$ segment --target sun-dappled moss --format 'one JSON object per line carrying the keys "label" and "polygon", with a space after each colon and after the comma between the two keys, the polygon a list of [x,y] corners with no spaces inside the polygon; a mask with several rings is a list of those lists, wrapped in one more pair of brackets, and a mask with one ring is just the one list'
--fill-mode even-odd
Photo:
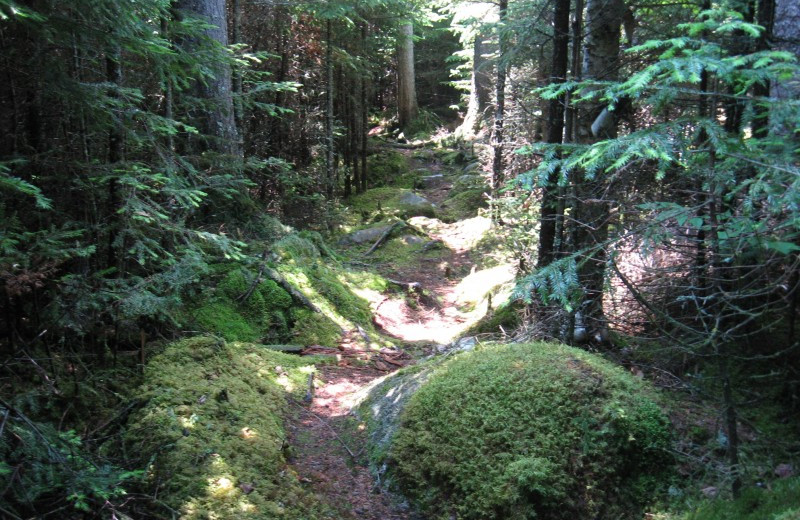
{"label": "sun-dappled moss", "polygon": [[444,220],[451,221],[456,221],[470,218],[478,214],[478,210],[489,206],[485,196],[485,190],[481,188],[473,188],[451,194],[443,204],[444,211],[442,216]]}
{"label": "sun-dappled moss", "polygon": [[570,347],[539,343],[495,346],[458,355],[435,368],[425,383],[409,398],[384,461],[389,466],[389,476],[407,496],[434,518],[488,518],[609,519],[634,518],[669,472],[670,430],[666,419],[642,383],[598,357]]}
{"label": "sun-dappled moss", "polygon": [[435,208],[429,204],[408,204],[404,202],[404,198],[410,196],[413,192],[409,189],[397,187],[384,187],[370,190],[362,194],[352,197],[349,201],[352,210],[362,215],[364,222],[376,222],[384,220],[389,217],[407,218],[420,215],[431,217],[435,216]]}
{"label": "sun-dappled moss", "polygon": [[292,342],[303,345],[311,345],[336,346],[342,338],[342,329],[333,321],[323,313],[315,313],[305,309],[294,309],[292,313],[295,324],[292,333]]}
{"label": "sun-dappled moss", "polygon": [[368,168],[371,185],[377,187],[392,185],[407,187],[413,186],[413,179],[408,176],[408,162],[406,157],[401,153],[393,150],[385,149],[368,157]]}
{"label": "sun-dappled moss", "polygon": [[219,335],[229,341],[281,341],[287,339],[289,331],[287,313],[293,302],[291,296],[272,280],[261,278],[256,284],[256,275],[241,268],[228,266],[228,271],[217,285],[215,293],[207,299],[196,305],[190,313],[190,319],[204,331]]}
{"label": "sun-dappled moss", "polygon": [[214,337],[202,336],[187,339],[168,345],[163,353],[153,358],[148,365],[138,396],[147,404],[129,419],[125,441],[127,450],[148,464],[148,482],[158,486],[159,499],[186,519],[301,519],[318,517],[319,505],[301,489],[296,477],[286,466],[283,451],[287,437],[282,424],[287,405],[286,394],[304,392],[307,376],[314,370],[313,359],[281,354],[255,344],[226,342]]}
{"label": "sun-dappled moss", "polygon": [[472,335],[484,333],[494,334],[514,331],[521,323],[521,317],[519,305],[509,302],[506,303],[493,310],[467,331],[467,335]]}

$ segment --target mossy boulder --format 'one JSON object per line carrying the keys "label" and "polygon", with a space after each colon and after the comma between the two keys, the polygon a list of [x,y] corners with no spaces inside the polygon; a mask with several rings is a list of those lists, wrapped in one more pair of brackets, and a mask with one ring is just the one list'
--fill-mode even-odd
{"label": "mossy boulder", "polygon": [[405,219],[416,216],[435,217],[436,208],[430,201],[408,189],[388,187],[373,189],[350,199],[350,204],[354,211],[361,214],[367,222],[377,222],[393,216]]}
{"label": "mossy boulder", "polygon": [[173,343],[149,362],[138,396],[146,404],[131,417],[126,427],[125,444],[127,453],[138,456],[142,467],[148,467],[147,481],[151,493],[157,488],[159,500],[186,519],[302,519],[316,517],[321,508],[314,499],[305,493],[285,460],[286,433],[283,426],[284,415],[287,411],[286,392],[304,392],[308,374],[314,371],[313,359],[279,353],[255,344],[226,342],[214,337],[200,336]]}
{"label": "mossy boulder", "polygon": [[[485,518],[571,520],[641,518],[641,510],[670,474],[671,459],[667,452],[671,441],[670,425],[652,397],[652,390],[617,367],[592,354],[562,345],[538,343],[490,346],[459,354],[434,364],[424,376],[414,376],[424,381],[413,394],[401,393],[406,404],[402,412],[383,417],[381,404],[399,392],[389,380],[378,386],[360,409],[373,427],[373,465],[385,468],[384,478],[431,518],[481,519]],[[388,420],[394,427],[374,427]]]}

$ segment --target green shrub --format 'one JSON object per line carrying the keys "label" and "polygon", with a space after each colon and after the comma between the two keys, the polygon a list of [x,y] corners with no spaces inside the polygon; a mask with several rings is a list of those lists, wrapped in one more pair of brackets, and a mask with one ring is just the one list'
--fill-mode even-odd
{"label": "green shrub", "polygon": [[296,476],[287,468],[283,449],[286,445],[283,417],[287,410],[286,391],[303,394],[308,373],[314,370],[312,359],[278,353],[254,344],[230,343],[208,336],[190,338],[168,345],[165,351],[149,362],[139,395],[147,404],[129,419],[125,440],[128,453],[137,454],[141,464],[149,466],[148,479],[151,494],[157,489],[159,500],[188,520],[201,519],[305,519],[313,517],[319,506],[301,490]]}
{"label": "green shrub", "polygon": [[751,487],[743,490],[741,497],[734,501],[729,501],[720,499],[707,502],[691,513],[682,518],[686,520],[800,520],[800,476],[772,483],[769,489]]}
{"label": "green shrub", "polygon": [[387,457],[389,476],[407,496],[434,518],[501,519],[543,518],[552,520],[640,518],[641,509],[668,477],[671,459],[667,452],[671,441],[669,424],[643,384],[601,358],[570,347],[540,343],[494,347],[462,354],[436,367],[428,380],[408,401]]}

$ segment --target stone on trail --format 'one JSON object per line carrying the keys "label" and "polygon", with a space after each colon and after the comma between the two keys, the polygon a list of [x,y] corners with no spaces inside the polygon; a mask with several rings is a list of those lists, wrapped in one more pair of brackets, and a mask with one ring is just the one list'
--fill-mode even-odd
{"label": "stone on trail", "polygon": [[435,206],[427,199],[412,192],[407,192],[398,196],[394,203],[405,217],[423,216],[434,217],[435,215]]}
{"label": "stone on trail", "polygon": [[373,243],[379,239],[386,231],[390,229],[391,225],[385,225],[381,226],[363,229],[349,234],[339,240],[339,245],[348,245],[368,243]]}

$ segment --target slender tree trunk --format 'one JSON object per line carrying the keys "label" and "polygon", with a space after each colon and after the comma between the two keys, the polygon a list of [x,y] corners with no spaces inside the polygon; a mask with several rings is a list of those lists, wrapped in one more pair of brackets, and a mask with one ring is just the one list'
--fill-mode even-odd
{"label": "slender tree trunk", "polygon": [[[234,98],[234,120],[238,139],[239,139],[237,146],[239,150],[244,150],[244,109],[242,101],[243,89],[243,79],[240,65],[233,68],[232,78]],[[233,17],[232,26],[231,43],[236,44],[241,43],[240,34],[241,34],[242,14],[241,0],[232,0],[231,7]]]}
{"label": "slender tree trunk", "polygon": [[[756,47],[756,51],[765,51],[770,49],[770,43],[772,39],[775,19],[775,0],[758,0],[758,10],[757,21],[764,29],[757,42]],[[753,122],[753,135],[758,138],[763,138],[767,136],[769,125],[769,109],[757,99],[754,107],[755,115]],[[754,88],[754,95],[758,98],[765,98],[770,96],[770,85],[768,80],[764,82],[756,84]]]}
{"label": "slender tree trunk", "polygon": [[496,69],[496,80],[495,84],[496,104],[492,142],[493,152],[493,163],[491,188],[492,194],[492,221],[501,222],[500,208],[498,204],[500,190],[505,180],[504,163],[504,128],[506,73],[506,66],[504,62],[506,50],[506,45],[503,25],[505,21],[508,7],[508,0],[500,0],[499,5],[498,41],[499,49],[499,57]]}
{"label": "slender tree trunk", "polygon": [[332,198],[333,194],[335,171],[335,162],[334,151],[335,145],[333,131],[334,105],[334,76],[332,40],[332,20],[328,19],[326,23],[326,105],[325,127],[326,147],[326,168],[325,191],[329,199]]}
{"label": "slender tree trunk", "polygon": [[[363,75],[361,83],[360,101],[361,109],[361,145],[360,149],[361,167],[361,174],[360,183],[356,190],[360,193],[365,192],[367,188],[368,170],[368,134],[369,130],[368,125],[368,115],[367,98],[368,96],[366,75]],[[367,43],[368,29],[366,23],[362,23],[361,28],[361,43],[362,55],[366,58],[367,50]]]}
{"label": "slender tree trunk", "polygon": [[400,28],[398,51],[398,116],[401,129],[405,132],[411,123],[416,119],[419,110],[417,100],[415,82],[413,27],[412,23],[404,23]]}
{"label": "slender tree trunk", "polygon": [[[553,261],[556,232],[557,200],[558,188],[558,171],[552,173],[546,181],[543,191],[541,206],[538,264],[539,269]],[[555,0],[554,13],[554,37],[552,59],[551,83],[559,84],[566,81],[569,45],[569,22],[570,0]],[[546,142],[552,144],[559,144],[563,143],[564,120],[566,96],[562,95],[550,101],[549,108]]]}

